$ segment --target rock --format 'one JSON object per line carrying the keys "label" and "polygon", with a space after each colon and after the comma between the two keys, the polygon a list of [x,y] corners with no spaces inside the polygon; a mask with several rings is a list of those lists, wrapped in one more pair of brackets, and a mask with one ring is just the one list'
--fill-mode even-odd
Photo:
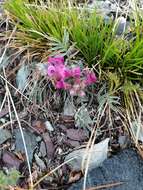
{"label": "rock", "polygon": [[130,25],[130,24],[126,19],[125,17],[124,19],[123,15],[121,18],[120,16],[117,20],[116,34],[116,35],[120,35],[124,33],[125,31],[129,29]]}
{"label": "rock", "polygon": [[37,142],[41,142],[42,141],[42,137],[41,136],[37,136],[36,139]]}
{"label": "rock", "polygon": [[[92,3],[89,4],[89,8],[94,9],[95,9],[105,15],[105,14],[109,14],[111,12],[116,12],[116,11],[118,7],[116,3],[112,3],[112,2],[108,0],[102,1],[104,0],[96,1],[98,0],[93,0]],[[119,11],[121,11],[120,7],[119,6]]]}
{"label": "rock", "polygon": [[37,164],[40,168],[42,171],[46,169],[46,166],[43,160],[39,158],[40,157],[36,154],[34,155],[35,159],[35,160]]}
{"label": "rock", "polygon": [[[104,184],[109,184],[117,182],[126,182],[123,184],[115,187],[109,188],[107,189],[110,190],[142,190],[143,188],[143,161],[138,154],[134,150],[128,149],[129,150],[124,150],[111,158],[108,159],[103,162],[102,166],[95,169],[95,168],[91,171],[88,173],[87,180],[87,188],[91,187],[95,187]],[[83,185],[83,179],[80,180],[80,181],[75,184],[74,184],[67,190],[78,190],[82,189]]]}
{"label": "rock", "polygon": [[45,124],[45,128],[49,131],[51,132],[55,130],[54,129],[50,122],[48,121],[47,121],[43,124]]}
{"label": "rock", "polygon": [[77,141],[76,141],[69,139],[65,139],[63,142],[67,145],[72,147],[75,148],[80,146],[80,143]]}
{"label": "rock", "polygon": [[67,137],[72,140],[79,141],[83,141],[87,139],[88,137],[86,130],[80,129],[67,129],[66,134]]}
{"label": "rock", "polygon": [[[33,154],[35,148],[37,143],[36,140],[36,136],[32,133],[28,131],[23,129],[23,132],[25,141],[28,154],[29,158],[29,161],[32,162]],[[16,146],[15,151],[18,152],[25,153],[25,151],[22,139],[21,134],[19,129],[14,129],[15,140],[15,144]]]}
{"label": "rock", "polygon": [[53,143],[50,137],[48,131],[46,134],[45,132],[42,136],[46,146],[47,156],[48,159],[52,159],[54,154],[55,148]]}
{"label": "rock", "polygon": [[40,151],[43,157],[45,157],[47,153],[46,152],[46,147],[44,142],[42,141],[40,145]]}
{"label": "rock", "polygon": [[4,142],[12,137],[10,132],[8,131],[10,130],[4,129],[1,128],[0,131],[0,144],[4,143]]}
{"label": "rock", "polygon": [[[108,146],[109,138],[106,139],[99,143],[94,145],[92,149],[92,150],[87,151],[86,148],[82,149],[76,150],[70,153],[65,157],[65,161],[67,161],[73,158],[75,158],[69,162],[68,163],[68,164],[72,171],[73,170],[78,171],[86,168],[86,164],[88,159],[88,156],[90,156],[90,160],[88,164],[88,166],[90,170],[94,168],[99,166],[107,157],[108,150]],[[83,162],[83,158],[85,158],[84,160],[84,164]],[[82,169],[82,165],[83,163],[83,167]]]}
{"label": "rock", "polygon": [[6,151],[5,151],[2,156],[2,161],[4,165],[5,166],[9,168],[16,168],[18,171],[20,164],[23,162],[17,158],[13,153]]}
{"label": "rock", "polygon": [[118,141],[121,149],[123,149],[127,147],[127,146],[130,147],[128,146],[132,143],[131,142],[128,136],[122,135],[124,136],[119,136],[119,140]]}

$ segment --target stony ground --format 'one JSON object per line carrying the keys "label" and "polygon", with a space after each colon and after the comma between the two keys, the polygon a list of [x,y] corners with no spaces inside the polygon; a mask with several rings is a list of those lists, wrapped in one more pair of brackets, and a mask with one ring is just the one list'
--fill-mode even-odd
{"label": "stony ground", "polygon": [[[88,188],[93,187],[100,187],[101,185],[101,189],[105,189],[102,187],[106,187],[106,189],[111,190],[142,190],[143,184],[142,177],[143,179],[143,161],[135,151],[131,149],[126,149],[111,158],[107,159],[101,166],[101,167],[96,168],[89,172],[87,179],[87,186]],[[78,182],[70,187],[69,190],[75,190],[82,189],[83,185],[83,179]]]}
{"label": "stony ground", "polygon": [[[21,111],[17,111],[22,124],[23,134],[24,135],[30,164],[32,169],[32,174],[36,181],[44,174],[58,166],[65,161],[65,157],[71,152],[85,146],[90,136],[90,131],[83,129],[79,129],[76,127],[74,117],[64,112],[57,117],[53,116],[53,120],[49,120],[47,115],[43,118],[37,117],[36,112],[40,112],[41,110],[35,106],[31,105],[27,110]],[[110,142],[110,148],[114,151],[110,152],[110,156],[98,167],[92,167],[87,177],[87,188],[97,186],[97,187],[101,186],[100,190],[105,188],[103,186],[110,190],[142,190],[143,182],[142,180],[143,176],[143,161],[133,148],[128,136],[122,131],[122,127],[116,127],[114,133],[115,139]],[[19,129],[17,121],[13,118],[13,126],[12,130],[9,121],[9,110],[7,104],[2,110],[0,114],[0,126],[6,126],[0,129],[0,169],[6,172],[7,170],[15,167],[25,177],[19,178],[18,184],[23,188],[27,189],[28,177],[28,167],[26,161],[26,157],[20,130]],[[61,189],[78,190],[82,189],[83,183],[83,175],[81,171],[77,171],[67,164],[62,167],[52,175],[44,179],[39,189]],[[106,13],[110,17],[110,13],[114,15],[118,6],[117,5],[114,0],[98,1],[98,3],[93,0],[90,4],[91,9],[96,6],[100,9],[102,13]],[[127,10],[122,8],[128,2],[124,1],[121,1],[120,10],[119,9],[120,14],[125,12]],[[119,26],[119,35],[123,31],[124,25]],[[0,87],[0,99],[3,95],[3,89]],[[102,137],[99,137],[101,142],[107,134],[106,132]],[[69,106],[66,112],[72,112]],[[16,102],[16,106],[19,107],[19,102]],[[95,143],[99,143],[99,138]],[[115,137],[119,134],[119,138]],[[0,1],[1,4],[4,1]],[[76,161],[73,165],[76,165]],[[0,12],[2,12],[1,7]]]}

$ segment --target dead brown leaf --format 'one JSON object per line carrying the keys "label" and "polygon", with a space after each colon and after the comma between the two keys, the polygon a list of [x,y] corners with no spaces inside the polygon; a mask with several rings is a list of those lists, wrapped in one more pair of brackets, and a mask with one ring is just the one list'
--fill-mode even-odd
{"label": "dead brown leaf", "polygon": [[69,180],[68,183],[73,183],[79,180],[82,176],[82,172],[80,171],[72,171],[69,176]]}
{"label": "dead brown leaf", "polygon": [[40,121],[42,120],[36,120],[38,121],[34,121],[32,124],[32,127],[36,129],[37,131],[41,133],[41,134],[45,132],[46,130],[44,122]]}
{"label": "dead brown leaf", "polygon": [[19,169],[19,167],[22,162],[22,161],[17,158],[13,153],[6,151],[5,151],[2,156],[2,160],[5,166],[9,168],[14,168],[15,167],[18,171]]}
{"label": "dead brown leaf", "polygon": [[83,141],[87,139],[88,138],[87,135],[86,131],[82,129],[68,129],[66,132],[67,137],[73,140],[78,141]]}
{"label": "dead brown leaf", "polygon": [[47,157],[50,159],[52,159],[54,154],[55,148],[53,143],[50,137],[48,132],[47,132],[42,135],[42,136],[46,146],[47,153]]}

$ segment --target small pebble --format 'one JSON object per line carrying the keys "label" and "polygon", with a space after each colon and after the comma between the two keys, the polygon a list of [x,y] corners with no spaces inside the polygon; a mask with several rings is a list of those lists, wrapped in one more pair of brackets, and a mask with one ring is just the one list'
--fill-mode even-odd
{"label": "small pebble", "polygon": [[38,136],[37,138],[36,136],[36,141],[39,142],[42,140],[42,137]]}
{"label": "small pebble", "polygon": [[54,129],[50,122],[48,121],[47,121],[44,123],[47,130],[51,132],[55,130]]}

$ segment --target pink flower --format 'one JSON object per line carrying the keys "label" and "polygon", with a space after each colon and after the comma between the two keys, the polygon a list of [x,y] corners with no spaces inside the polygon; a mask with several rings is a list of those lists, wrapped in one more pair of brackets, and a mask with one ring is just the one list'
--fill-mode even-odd
{"label": "pink flower", "polygon": [[69,90],[70,94],[71,95],[73,96],[76,95],[76,91],[72,88]]}
{"label": "pink flower", "polygon": [[82,97],[85,96],[85,92],[82,90],[81,90],[78,95]]}
{"label": "pink flower", "polygon": [[86,74],[86,79],[85,80],[87,85],[90,85],[96,82],[97,79],[93,71],[87,71]]}
{"label": "pink flower", "polygon": [[72,74],[72,77],[78,77],[78,79],[81,75],[81,72],[80,67],[76,67],[71,70]]}
{"label": "pink flower", "polygon": [[77,89],[75,89],[74,87],[70,89],[70,95],[74,96],[77,95],[82,96],[82,98],[85,94],[84,90],[80,89],[81,88]]}
{"label": "pink flower", "polygon": [[65,89],[66,90],[71,88],[71,85],[67,83],[62,80],[58,81],[56,81],[55,87],[58,89]]}
{"label": "pink flower", "polygon": [[78,78],[81,76],[81,72],[80,67],[76,67],[72,69],[66,68],[65,71],[65,78],[71,78],[69,77]]}
{"label": "pink flower", "polygon": [[53,77],[55,75],[56,71],[55,67],[51,65],[49,67],[48,65],[47,72],[47,73],[49,77]]}
{"label": "pink flower", "polygon": [[56,67],[55,65],[55,71],[56,69],[55,75],[55,79],[58,80],[64,80],[65,76],[65,67],[62,67],[57,65]]}
{"label": "pink flower", "polygon": [[64,71],[65,75],[65,78],[69,78],[72,77],[72,73],[70,69],[66,68]]}
{"label": "pink flower", "polygon": [[48,59],[48,63],[55,65],[57,65],[60,64],[58,65],[64,64],[64,57],[60,56],[56,56],[54,57],[49,57]]}
{"label": "pink flower", "polygon": [[50,64],[49,66],[48,64],[47,73],[49,77],[52,77],[52,79],[59,80],[66,78],[65,77],[65,68],[66,70],[65,66],[60,64],[61,65],[55,65],[55,66]]}
{"label": "pink flower", "polygon": [[79,79],[81,78],[76,78],[72,87],[70,90],[70,94],[73,95],[75,95],[84,96],[85,94],[84,90],[86,86],[84,80]]}
{"label": "pink flower", "polygon": [[65,88],[65,84],[63,80],[59,80],[61,81],[56,81],[55,87],[58,89],[64,89]]}
{"label": "pink flower", "polygon": [[48,58],[47,73],[49,77],[53,82],[56,88],[59,89],[69,90],[69,91],[71,95],[75,95],[84,96],[85,94],[85,88],[89,85],[93,84],[97,80],[95,75],[94,72],[91,71],[87,69],[81,71],[80,67],[68,68],[68,67],[64,65],[64,58],[61,56],[56,56],[54,57],[50,57]]}

